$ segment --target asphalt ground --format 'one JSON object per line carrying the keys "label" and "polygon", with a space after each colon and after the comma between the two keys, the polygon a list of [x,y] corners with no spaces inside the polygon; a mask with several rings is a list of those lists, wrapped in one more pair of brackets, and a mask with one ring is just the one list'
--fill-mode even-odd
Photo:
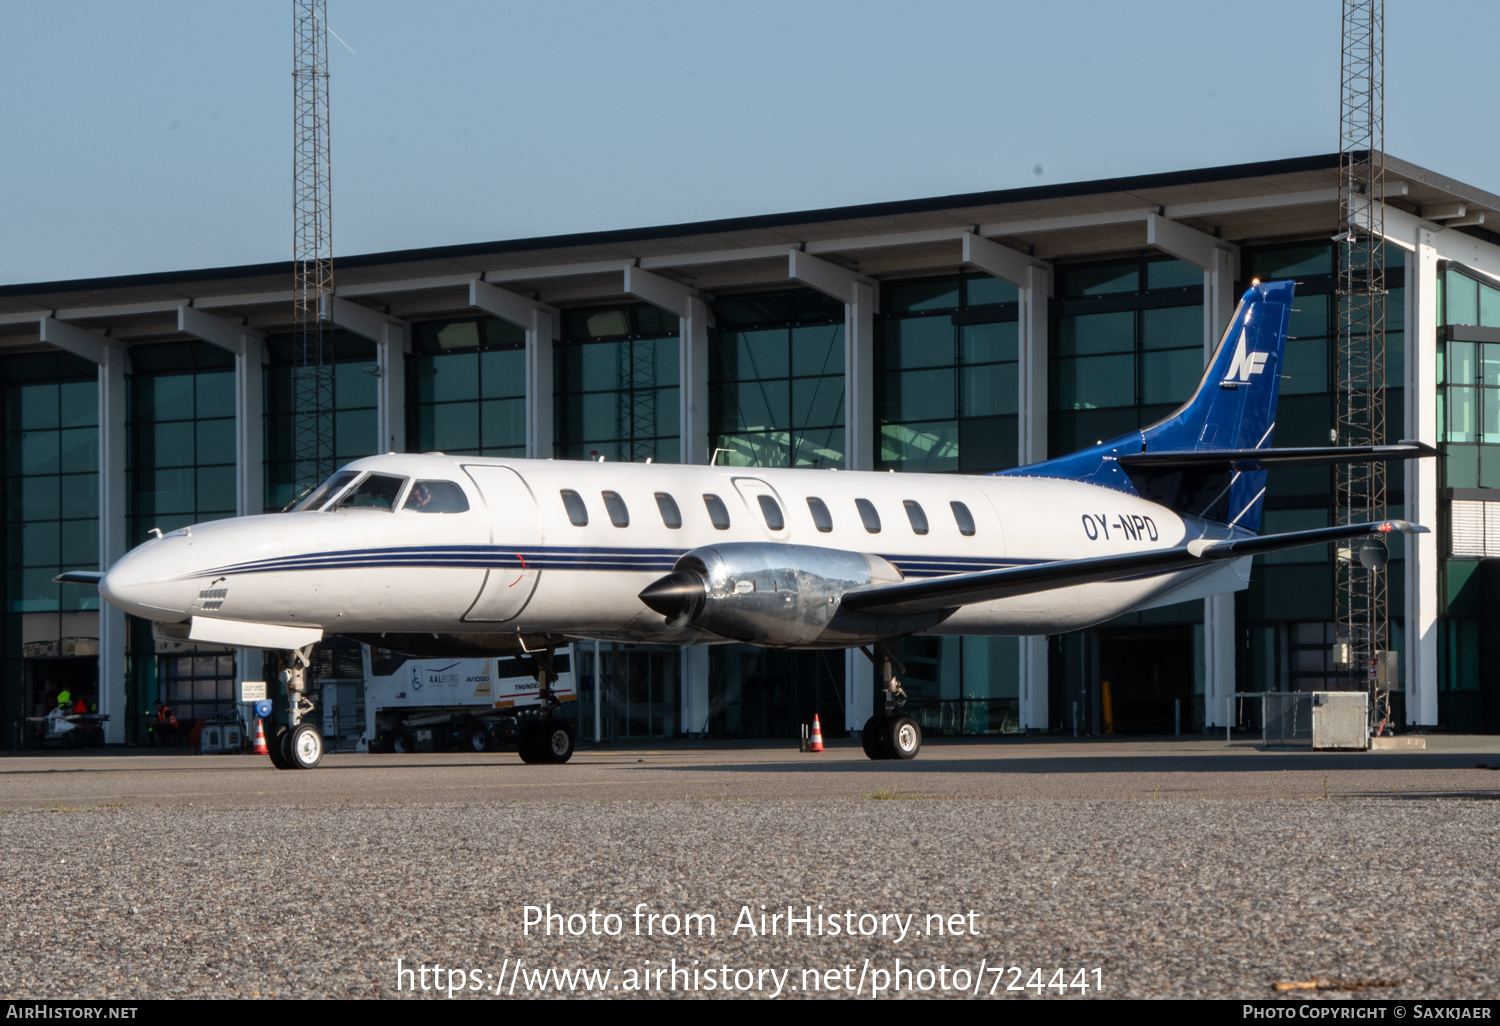
{"label": "asphalt ground", "polygon": [[275,771],[263,757],[96,753],[0,757],[0,996],[15,998],[310,997],[476,997],[494,1000],[587,991],[583,980],[535,973],[588,970],[604,996],[923,996],[1272,998],[1275,982],[1325,979],[1367,982],[1352,989],[1290,992],[1293,997],[1455,999],[1500,997],[1500,914],[1496,910],[1499,773],[1500,738],[1432,736],[1427,751],[1354,753],[1273,752],[1211,740],[930,742],[915,763],[869,763],[853,744],[810,756],[788,747],[707,742],[580,750],[568,766],[523,766],[514,755],[330,755],[316,772]]}

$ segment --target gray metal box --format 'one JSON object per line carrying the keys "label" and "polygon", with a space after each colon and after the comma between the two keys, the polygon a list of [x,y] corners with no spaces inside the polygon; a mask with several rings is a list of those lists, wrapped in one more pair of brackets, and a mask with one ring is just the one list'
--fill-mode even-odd
{"label": "gray metal box", "polygon": [[1369,731],[1367,705],[1368,697],[1365,692],[1314,692],[1312,707],[1312,748],[1317,749],[1349,749],[1364,750],[1368,748]]}

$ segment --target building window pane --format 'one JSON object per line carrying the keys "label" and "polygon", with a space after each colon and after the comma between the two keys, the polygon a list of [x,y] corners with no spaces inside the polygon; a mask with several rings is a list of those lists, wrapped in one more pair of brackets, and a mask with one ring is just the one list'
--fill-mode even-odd
{"label": "building window pane", "polygon": [[1091,314],[1062,318],[1058,324],[1058,356],[1071,356],[1127,352],[1133,352],[1135,347],[1135,313],[1127,312]]}
{"label": "building window pane", "polygon": [[1126,355],[1056,361],[1057,378],[1055,407],[1059,409],[1089,409],[1127,406],[1135,404],[1134,370],[1135,361],[1133,356]]}
{"label": "building window pane", "polygon": [[1147,352],[1142,355],[1142,403],[1180,403],[1190,397],[1202,376],[1203,368],[1202,349],[1186,349],[1164,352]]}

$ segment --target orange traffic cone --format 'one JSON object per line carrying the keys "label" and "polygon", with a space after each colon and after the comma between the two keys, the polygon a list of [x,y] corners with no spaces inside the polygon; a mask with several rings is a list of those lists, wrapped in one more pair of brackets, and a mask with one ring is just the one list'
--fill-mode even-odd
{"label": "orange traffic cone", "polygon": [[251,750],[251,754],[262,755],[269,755],[261,718],[257,717],[256,722],[255,733]]}
{"label": "orange traffic cone", "polygon": [[821,734],[820,720],[815,712],[814,722],[812,728],[811,742],[808,751],[818,753],[824,752],[824,747]]}

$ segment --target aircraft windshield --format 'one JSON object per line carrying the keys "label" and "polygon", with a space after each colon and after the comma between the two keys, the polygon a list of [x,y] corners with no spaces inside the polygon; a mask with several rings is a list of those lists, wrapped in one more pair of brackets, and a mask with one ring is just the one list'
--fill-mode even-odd
{"label": "aircraft windshield", "polygon": [[292,507],[292,511],[313,511],[321,509],[330,499],[358,477],[358,473],[353,471],[340,471],[333,475],[313,491]]}
{"label": "aircraft windshield", "polygon": [[407,478],[378,474],[370,474],[355,488],[344,496],[334,508],[335,510],[358,509],[375,509],[389,511],[393,509],[395,501],[405,484]]}

